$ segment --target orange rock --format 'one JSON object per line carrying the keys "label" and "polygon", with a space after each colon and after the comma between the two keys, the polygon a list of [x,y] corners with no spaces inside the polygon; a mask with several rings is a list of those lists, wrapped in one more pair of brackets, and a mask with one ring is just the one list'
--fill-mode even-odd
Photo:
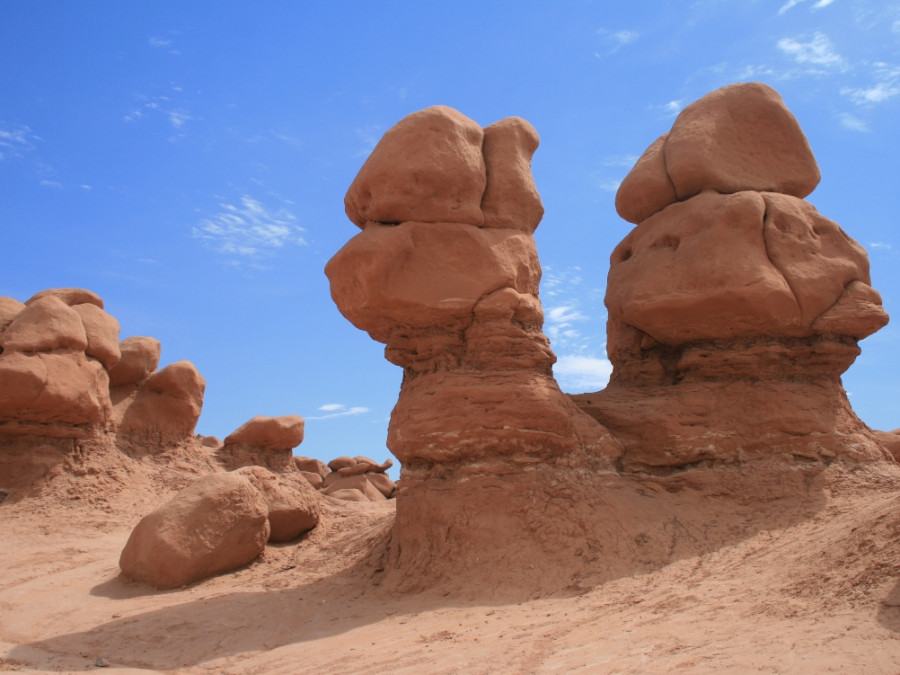
{"label": "orange rock", "polygon": [[384,473],[368,473],[364,475],[368,481],[383,495],[387,498],[391,498],[393,496],[395,489],[395,483]]}
{"label": "orange rock", "polygon": [[223,443],[227,444],[238,443],[276,450],[289,450],[301,444],[304,436],[304,419],[296,414],[278,417],[256,416],[228,435]]}
{"label": "orange rock", "polygon": [[357,463],[357,459],[347,456],[341,456],[331,460],[326,467],[332,471],[337,471],[342,468],[353,466]]}
{"label": "orange rock", "polygon": [[319,473],[300,470],[301,475],[303,476],[314,489],[318,490],[322,489],[323,485],[323,477]]}
{"label": "orange rock", "polygon": [[110,387],[117,387],[129,384],[136,384],[144,380],[156,371],[160,360],[161,346],[159,341],[150,337],[137,336],[127,338],[119,344],[121,358],[110,370]]}
{"label": "orange rock", "polygon": [[320,460],[306,457],[296,456],[293,459],[296,467],[302,472],[312,473],[318,475],[322,479],[328,474],[329,470],[328,466]]}
{"label": "orange rock", "polygon": [[648,147],[622,182],[616,194],[615,205],[617,212],[623,219],[637,224],[678,200],[674,186],[666,170],[664,146],[668,134],[664,134]]}
{"label": "orange rock", "polygon": [[177,494],[167,503],[143,518],[132,532],[122,552],[119,563],[124,574],[130,578],[148,583],[160,589],[176,588],[248,565],[261,553],[269,536],[268,508],[262,495],[245,476],[228,473],[205,476]]}
{"label": "orange rock", "polygon": [[724,87],[709,94],[682,110],[667,137],[664,148],[666,169],[679,200],[687,199],[705,190],[730,193],[748,190],[776,192],[803,198],[813,191],[820,179],[819,169],[806,138],[792,113],[787,108],[776,91],[762,83],[741,83]]}
{"label": "orange rock", "polygon": [[479,125],[458,112],[445,106],[433,106],[409,115],[386,132],[360,170],[345,196],[346,212],[351,221],[364,228],[368,223],[393,224],[408,221],[416,221],[433,223],[448,222],[482,225],[485,221],[480,206],[486,183],[485,163],[482,155],[483,131]]}
{"label": "orange rock", "polygon": [[291,480],[258,466],[239,468],[235,473],[247,478],[263,497],[267,505],[270,528],[269,542],[285,542],[294,540],[302,534],[312,529],[319,523],[319,494],[309,485],[305,479]]}
{"label": "orange rock", "polygon": [[515,229],[531,234],[538,226],[545,212],[531,173],[531,159],[539,144],[539,136],[531,124],[519,117],[508,117],[484,128],[483,152],[486,170],[487,181],[481,205],[484,216],[484,227]]}
{"label": "orange rock", "polygon": [[87,339],[86,354],[100,361],[107,370],[115,366],[121,358],[121,354],[118,340],[120,327],[117,320],[100,308],[93,304],[82,303],[73,305],[72,309],[79,314],[83,323]]}
{"label": "orange rock", "polygon": [[25,307],[0,334],[0,348],[5,352],[49,352],[59,349],[65,349],[83,352],[88,345],[84,325],[79,314],[56,296],[50,295],[30,300]]}
{"label": "orange rock", "polygon": [[189,361],[178,361],[156,372],[144,381],[131,399],[126,401],[119,428],[120,434],[148,436],[158,439],[178,440],[192,435],[202,409],[205,380]]}
{"label": "orange rock", "polygon": [[360,474],[351,476],[342,476],[323,489],[322,494],[341,497],[335,493],[342,493],[346,490],[354,490],[358,491],[364,495],[368,501],[382,501],[387,498],[383,493],[376,488],[365,476]]}
{"label": "orange rock", "polygon": [[10,297],[0,296],[0,333],[4,330],[21,311],[25,309],[26,305]]}
{"label": "orange rock", "polygon": [[29,305],[40,299],[50,296],[58,298],[67,305],[72,306],[80,304],[90,304],[94,305],[100,309],[104,309],[104,302],[97,294],[85,289],[73,288],[59,288],[43,290],[37,293],[24,303]]}

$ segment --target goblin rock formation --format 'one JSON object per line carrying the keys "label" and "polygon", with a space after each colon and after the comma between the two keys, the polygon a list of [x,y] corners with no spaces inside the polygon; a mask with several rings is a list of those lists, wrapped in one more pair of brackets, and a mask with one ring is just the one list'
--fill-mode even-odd
{"label": "goblin rock formation", "polygon": [[539,142],[535,130],[521,118],[507,118],[484,129],[455,110],[439,105],[410,115],[388,131],[363,166],[346,195],[347,216],[363,230],[333,257],[326,267],[334,300],[347,319],[386,345],[385,357],[405,370],[400,396],[390,420],[388,447],[403,463],[409,483],[417,472],[427,472],[437,466],[463,471],[468,467],[527,465],[536,461],[575,462],[574,455],[609,465],[619,449],[602,427],[578,411],[560,391],[550,372],[555,358],[542,331],[543,314],[537,295],[541,271],[532,235],[544,212],[531,175],[530,159]]}
{"label": "goblin rock formation", "polygon": [[637,225],[612,252],[606,299],[608,311],[608,353],[615,369],[605,391],[573,397],[577,404],[610,429],[624,444],[623,466],[634,470],[666,470],[708,460],[735,462],[760,457],[789,457],[828,461],[836,457],[874,459],[884,456],[867,427],[853,414],[839,378],[859,353],[857,342],[884,326],[888,318],[870,281],[866,252],[803,198],[818,184],[819,170],[801,129],[774,89],[753,82],[721,88],[684,109],[669,132],[649,147],[619,188],[615,204],[621,216]]}
{"label": "goblin rock formation", "polygon": [[[484,128],[451,108],[437,106],[411,114],[387,132],[350,186],[345,201],[347,216],[363,230],[333,257],[326,267],[334,302],[353,324],[386,345],[385,358],[405,370],[399,398],[391,416],[387,445],[403,464],[394,537],[400,568],[427,567],[432,559],[457,559],[459,566],[492,564],[482,542],[540,553],[535,548],[535,520],[523,516],[534,501],[534,490],[554,480],[578,480],[574,472],[611,469],[622,449],[609,433],[562,394],[550,371],[555,358],[542,331],[543,315],[538,293],[541,270],[532,235],[544,212],[530,172],[530,159],[538,144],[537,132],[521,118],[508,118]],[[369,487],[362,475],[335,480],[335,495],[347,484],[364,491]],[[503,511],[509,518],[480,519],[453,504],[477,511]],[[443,535],[449,530],[459,534],[449,540]],[[545,540],[547,552],[558,545]]]}

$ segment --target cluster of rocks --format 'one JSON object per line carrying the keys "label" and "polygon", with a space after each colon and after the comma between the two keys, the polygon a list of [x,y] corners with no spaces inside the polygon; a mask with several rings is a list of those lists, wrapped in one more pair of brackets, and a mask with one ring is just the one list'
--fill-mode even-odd
{"label": "cluster of rocks", "polygon": [[191,436],[202,408],[205,381],[190,362],[180,361],[159,370],[160,342],[149,337],[135,337],[119,342],[119,322],[104,310],[103,300],[88,289],[62,288],[39,292],[24,303],[5,296],[0,301],[0,438],[27,436],[74,439],[113,435],[145,444],[171,443]]}
{"label": "cluster of rocks", "polygon": [[396,487],[394,481],[385,473],[394,463],[389,459],[380,464],[364,456],[351,457],[342,456],[331,460],[327,465],[320,460],[304,457],[294,457],[295,465],[314,488],[329,496],[348,501],[382,501],[393,497]]}
{"label": "cluster of rocks", "polygon": [[173,496],[168,502],[143,518],[132,532],[120,556],[120,568],[128,577],[151,584],[160,589],[177,588],[211,576],[243,567],[257,558],[269,542],[286,542],[294,540],[317,525],[320,517],[320,497],[303,478],[275,473],[260,466],[247,466],[231,472],[209,474],[201,478]]}

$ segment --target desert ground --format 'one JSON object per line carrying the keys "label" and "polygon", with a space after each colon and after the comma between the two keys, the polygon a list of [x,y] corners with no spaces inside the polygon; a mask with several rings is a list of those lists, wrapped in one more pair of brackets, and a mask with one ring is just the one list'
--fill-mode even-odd
{"label": "desert ground", "polygon": [[57,464],[33,489],[10,493],[0,505],[3,545],[0,555],[0,670],[31,672],[111,672],[258,673],[495,672],[700,673],[900,673],[900,578],[896,554],[900,533],[900,468],[889,463],[855,466],[798,466],[762,490],[760,480],[746,475],[746,491],[700,478],[702,470],[683,476],[627,478],[631,487],[670,516],[641,533],[640,518],[620,518],[616,536],[629,540],[632,560],[609,561],[602,554],[567,586],[548,591],[522,586],[514,572],[478,579],[462,573],[413,593],[382,577],[378,553],[389,536],[396,502],[346,502],[324,496],[321,524],[296,542],[268,546],[262,557],[248,567],[173,591],[161,592],[121,576],[117,559],[136,522],[205,469],[186,454],[136,459],[115,453]]}

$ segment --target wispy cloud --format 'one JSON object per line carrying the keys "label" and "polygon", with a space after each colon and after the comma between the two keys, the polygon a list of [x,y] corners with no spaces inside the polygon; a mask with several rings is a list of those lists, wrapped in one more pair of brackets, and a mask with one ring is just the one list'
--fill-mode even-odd
{"label": "wispy cloud", "polygon": [[165,51],[172,55],[180,55],[181,53],[174,45],[174,40],[170,37],[166,37],[152,36],[148,38],[148,44],[153,48]]}
{"label": "wispy cloud", "polygon": [[15,124],[17,125],[8,125],[0,122],[0,161],[12,158],[19,158],[29,151],[33,149],[35,141],[40,140],[31,130],[27,125]]}
{"label": "wispy cloud", "polygon": [[[808,0],[788,0],[778,11],[779,16],[785,14],[787,11],[800,4]],[[814,11],[819,10],[832,4],[836,0],[816,0],[810,8]]]}
{"label": "wispy cloud", "polygon": [[628,154],[626,155],[609,155],[602,158],[601,162],[602,166],[632,168],[639,158],[639,155]]}
{"label": "wispy cloud", "polygon": [[651,106],[651,109],[655,109],[661,111],[668,117],[674,117],[678,115],[683,108],[683,100],[671,100],[663,104]]}
{"label": "wispy cloud", "polygon": [[580,393],[599,390],[606,386],[612,371],[612,364],[608,359],[581,355],[568,355],[559,357],[553,368],[554,374],[562,389],[570,393]]}
{"label": "wispy cloud", "polygon": [[871,76],[874,81],[870,86],[862,87],[846,87],[840,92],[858,105],[867,105],[878,104],[900,95],[900,68],[883,62],[870,63]]}
{"label": "wispy cloud", "polygon": [[850,130],[860,132],[866,132],[870,131],[868,124],[864,121],[849,113],[844,113],[838,116],[842,126]]}
{"label": "wispy cloud", "polygon": [[613,30],[602,28],[596,32],[602,37],[604,51],[599,51],[594,53],[595,57],[600,58],[614,54],[624,47],[634,43],[639,39],[640,35],[638,31],[627,29]]}
{"label": "wispy cloud", "polygon": [[352,416],[363,414],[370,412],[369,408],[361,406],[357,406],[349,407],[344,404],[336,403],[330,403],[319,406],[318,410],[326,414],[315,416],[306,416],[305,419],[310,420],[319,420],[330,419],[339,417]]}
{"label": "wispy cloud", "polygon": [[842,70],[846,68],[846,64],[844,58],[836,52],[829,38],[824,33],[816,32],[811,38],[797,37],[782,38],[777,43],[778,49],[791,58],[797,63],[806,66],[816,66],[828,69],[837,69]]}
{"label": "wispy cloud", "polygon": [[135,104],[123,117],[124,122],[133,123],[148,118],[161,117],[167,121],[174,131],[179,132],[179,136],[183,136],[184,127],[187,122],[200,119],[191,113],[185,106],[178,103],[176,99],[180,97],[182,91],[181,87],[172,86],[167,94],[152,95],[138,94],[134,96]]}
{"label": "wispy cloud", "polygon": [[306,245],[306,241],[303,237],[304,228],[298,225],[296,216],[285,207],[269,210],[259,200],[244,194],[237,204],[227,203],[220,203],[218,212],[211,216],[203,219],[192,231],[193,237],[200,239],[216,252],[235,257],[250,259],[255,259],[269,255],[288,244]]}
{"label": "wispy cloud", "polygon": [[359,156],[368,156],[372,152],[384,133],[384,127],[376,124],[373,124],[363,127],[354,128],[354,132],[362,143],[362,147],[357,154]]}
{"label": "wispy cloud", "polygon": [[891,250],[893,246],[889,243],[885,242],[872,242],[868,245],[873,249],[880,250]]}

